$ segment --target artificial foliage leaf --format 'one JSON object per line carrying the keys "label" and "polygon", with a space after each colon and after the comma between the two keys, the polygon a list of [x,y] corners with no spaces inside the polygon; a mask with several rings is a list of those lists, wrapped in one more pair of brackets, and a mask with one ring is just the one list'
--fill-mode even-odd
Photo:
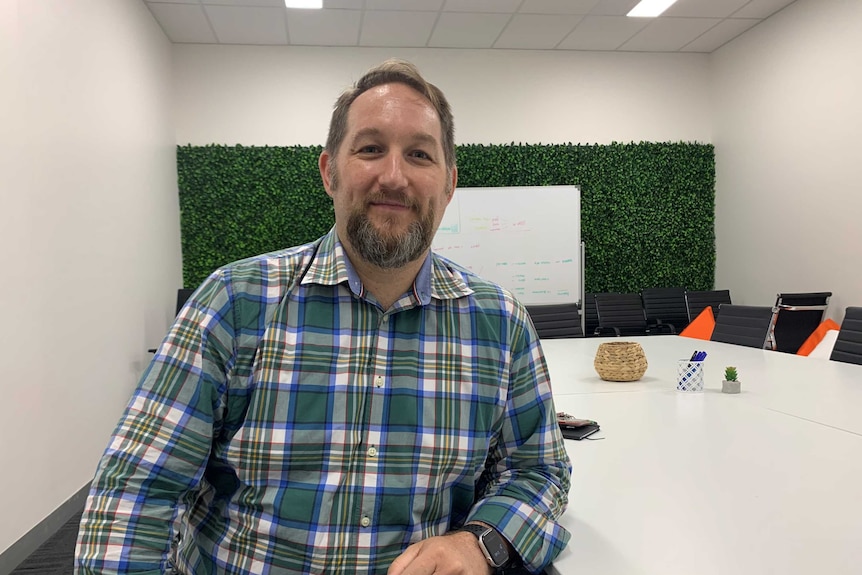
{"label": "artificial foliage leaf", "polygon": [[[641,143],[594,145],[555,144],[462,145],[457,148],[460,187],[579,185],[581,190],[581,227],[585,250],[585,292],[635,292],[647,287],[686,287],[693,290],[713,289],[715,262],[714,201],[715,174],[714,149],[709,143]],[[217,267],[239,259],[312,241],[325,233],[334,223],[332,204],[323,187],[317,167],[321,146],[263,147],[209,145],[178,147],[177,158],[185,287],[195,287]]]}

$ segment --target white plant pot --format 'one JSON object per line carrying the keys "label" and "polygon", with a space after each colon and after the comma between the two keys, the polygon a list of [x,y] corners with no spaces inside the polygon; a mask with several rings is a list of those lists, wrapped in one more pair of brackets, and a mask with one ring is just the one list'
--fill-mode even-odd
{"label": "white plant pot", "polygon": [[736,394],[740,393],[741,387],[741,381],[732,381],[722,380],[722,393]]}

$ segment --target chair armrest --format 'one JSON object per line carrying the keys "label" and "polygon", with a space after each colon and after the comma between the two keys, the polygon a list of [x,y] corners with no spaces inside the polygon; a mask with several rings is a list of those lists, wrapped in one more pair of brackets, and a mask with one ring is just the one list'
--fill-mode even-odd
{"label": "chair armrest", "polygon": [[616,336],[621,336],[620,330],[616,327],[596,327],[594,331],[593,335],[599,335],[612,334]]}

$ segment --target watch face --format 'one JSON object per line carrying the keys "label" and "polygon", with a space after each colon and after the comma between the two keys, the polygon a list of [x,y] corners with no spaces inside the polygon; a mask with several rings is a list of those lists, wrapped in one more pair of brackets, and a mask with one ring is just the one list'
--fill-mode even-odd
{"label": "watch face", "polygon": [[494,567],[500,567],[504,565],[508,562],[509,556],[506,544],[503,538],[494,530],[490,530],[481,536],[480,541],[487,552],[487,556]]}

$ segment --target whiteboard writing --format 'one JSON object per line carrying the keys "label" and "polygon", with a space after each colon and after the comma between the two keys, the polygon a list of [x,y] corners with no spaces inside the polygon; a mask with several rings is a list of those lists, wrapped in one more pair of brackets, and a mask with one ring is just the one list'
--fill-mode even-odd
{"label": "whiteboard writing", "polygon": [[524,304],[579,302],[581,296],[580,225],[580,189],[576,186],[546,186],[539,187],[463,188],[456,189],[432,244],[433,250],[467,268],[485,279],[496,282],[509,290]]}

